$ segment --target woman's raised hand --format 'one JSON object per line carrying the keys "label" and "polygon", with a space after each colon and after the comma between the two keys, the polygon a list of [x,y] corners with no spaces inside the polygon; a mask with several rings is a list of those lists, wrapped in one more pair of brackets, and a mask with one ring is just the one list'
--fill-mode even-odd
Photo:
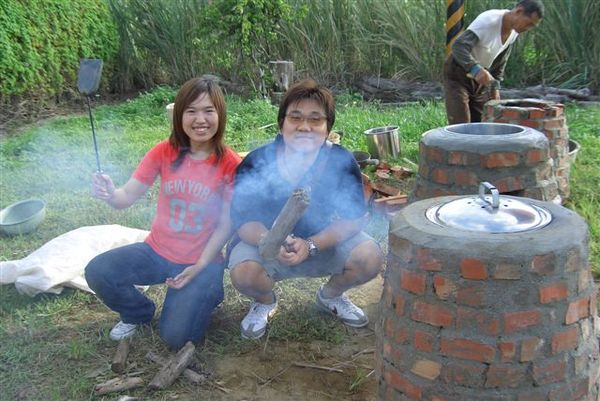
{"label": "woman's raised hand", "polygon": [[92,187],[92,195],[96,198],[106,201],[109,201],[112,197],[115,191],[115,187],[111,179],[108,175],[100,173],[93,174]]}

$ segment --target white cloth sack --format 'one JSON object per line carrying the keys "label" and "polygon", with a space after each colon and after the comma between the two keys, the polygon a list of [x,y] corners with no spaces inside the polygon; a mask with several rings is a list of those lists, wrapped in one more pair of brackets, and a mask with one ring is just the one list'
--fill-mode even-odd
{"label": "white cloth sack", "polygon": [[89,261],[97,255],[114,248],[129,244],[143,241],[149,233],[148,231],[126,227],[119,225],[102,225],[81,227],[63,234],[49,241],[26,257],[19,260],[0,262],[0,284],[7,284],[14,283],[18,293],[34,296],[42,292],[46,292],[58,294],[62,292],[64,286],[72,287],[91,292],[84,277],[84,270]]}

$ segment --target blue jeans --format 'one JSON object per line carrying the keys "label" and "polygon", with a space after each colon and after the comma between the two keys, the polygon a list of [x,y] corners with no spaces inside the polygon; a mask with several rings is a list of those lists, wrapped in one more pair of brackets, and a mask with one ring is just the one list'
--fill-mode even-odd
{"label": "blue jeans", "polygon": [[[189,265],[173,263],[159,255],[146,243],[136,243],[110,250],[93,258],[86,267],[85,274],[88,285],[108,307],[119,314],[123,322],[133,324],[145,324],[152,320],[156,307],[154,303],[134,286],[143,285],[163,284],[168,277],[174,277]],[[223,264],[211,263],[199,273],[184,287],[180,289],[169,288],[164,301],[159,326],[159,335],[171,349],[179,349],[188,341],[197,342],[202,339],[210,322],[212,312],[224,299],[223,280]]]}

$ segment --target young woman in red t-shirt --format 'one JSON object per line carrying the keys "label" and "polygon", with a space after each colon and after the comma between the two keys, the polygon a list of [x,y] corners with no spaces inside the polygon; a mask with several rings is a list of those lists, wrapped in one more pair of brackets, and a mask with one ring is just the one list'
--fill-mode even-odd
{"label": "young woman in red t-shirt", "polygon": [[223,140],[226,122],[226,108],[223,93],[213,80],[198,78],[187,81],[180,89],[175,100],[172,129],[169,139],[160,142],[146,154],[130,178],[123,186],[116,188],[107,174],[96,174],[93,178],[93,195],[117,209],[127,208],[148,191],[158,175],[160,182],[157,209],[150,233],[144,242],[132,244],[111,250],[92,259],[86,268],[85,274],[88,284],[108,307],[120,314],[121,319],[110,332],[110,339],[119,340],[132,336],[139,325],[150,323],[156,308],[154,303],[138,290],[136,286],[166,283],[168,287],[159,324],[160,337],[173,349],[179,349],[188,341],[196,342],[202,339],[210,321],[212,311],[223,299],[223,262],[220,251],[230,235],[229,208],[234,172],[241,159],[233,150],[225,146]]}

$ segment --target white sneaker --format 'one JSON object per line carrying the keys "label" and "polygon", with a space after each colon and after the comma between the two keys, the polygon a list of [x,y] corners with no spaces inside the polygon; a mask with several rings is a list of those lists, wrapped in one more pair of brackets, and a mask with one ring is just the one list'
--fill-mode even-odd
{"label": "white sneaker", "polygon": [[323,284],[317,292],[316,299],[316,303],[319,308],[332,314],[342,321],[345,324],[349,326],[358,328],[367,326],[369,321],[363,310],[352,303],[348,297],[344,294],[340,296],[332,298],[324,298],[322,295]]}
{"label": "white sneaker", "polygon": [[262,337],[266,331],[268,320],[275,314],[277,307],[277,301],[269,305],[260,303],[253,301],[247,314],[241,322],[241,337],[247,339],[257,339]]}
{"label": "white sneaker", "polygon": [[128,338],[132,336],[136,333],[138,325],[134,324],[130,324],[119,321],[111,330],[109,336],[111,339],[117,341]]}

